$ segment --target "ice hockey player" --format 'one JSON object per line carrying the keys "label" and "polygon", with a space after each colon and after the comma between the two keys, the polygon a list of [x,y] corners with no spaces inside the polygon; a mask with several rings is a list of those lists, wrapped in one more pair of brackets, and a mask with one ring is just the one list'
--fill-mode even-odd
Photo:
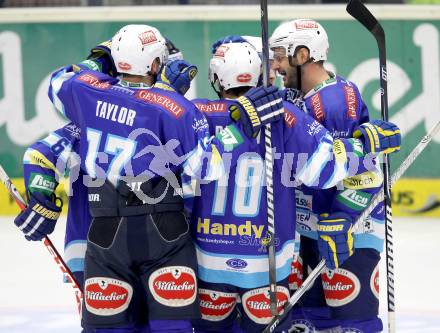
{"label": "ice hockey player", "polygon": [[[264,188],[264,140],[261,142],[247,142],[245,146],[247,153],[240,156],[229,169],[229,173],[214,182],[200,185],[199,194],[194,199],[191,221],[192,233],[196,243],[198,265],[199,289],[202,318],[194,323],[195,332],[227,332],[238,331],[234,324],[239,310],[241,314],[241,330],[245,332],[260,332],[270,320],[267,257],[266,247],[262,245],[266,232],[267,217],[266,194]],[[292,174],[296,179],[314,187],[332,187],[342,179],[355,174],[353,169],[347,167],[350,158],[354,157],[356,151],[363,155],[362,145],[358,139],[348,139],[334,140],[321,125],[291,103],[285,103],[284,123],[274,123],[272,127],[272,145],[275,150],[273,179],[275,204],[278,310],[282,309],[289,297],[287,281],[292,260],[295,224],[291,219],[295,214],[295,182],[291,180]],[[210,62],[209,79],[220,100],[197,99],[193,101],[207,117],[210,130],[216,131],[234,147],[238,143],[233,141],[234,132],[227,128],[235,114],[230,105],[258,83],[261,69],[261,61],[255,49],[245,42],[218,45]],[[279,326],[280,332],[290,326],[290,322]],[[384,149],[388,139],[381,137],[380,143]],[[399,137],[398,133],[394,135],[398,145]],[[364,146],[371,144],[366,137]],[[388,126],[388,122],[381,125]]]}
{"label": "ice hockey player", "polygon": [[[51,133],[46,137],[31,145],[26,151],[23,159],[24,167],[24,177],[26,192],[30,203],[29,207],[18,215],[15,222],[28,240],[37,241],[41,240],[53,231],[62,206],[62,201],[54,195],[60,180],[70,176],[72,181],[69,187],[69,195],[75,194],[69,202],[69,209],[67,215],[64,260],[79,284],[83,285],[83,267],[86,243],[86,235],[89,225],[89,215],[87,201],[87,191],[82,182],[77,180],[82,174],[77,161],[79,130],[72,122],[62,128]],[[47,219],[44,218],[44,208],[36,212],[31,208],[35,203],[47,209]]]}
{"label": "ice hockey player", "polygon": [[[70,178],[70,183],[68,196],[69,202],[69,208],[67,216],[64,255],[64,260],[78,283],[83,289],[84,279],[84,259],[86,250],[87,236],[91,220],[87,200],[87,189],[82,182],[84,174],[79,167],[79,146],[80,130],[72,122],[61,128],[51,133],[45,138],[37,142],[27,149],[24,156],[24,175],[26,191],[28,198],[36,198],[50,207],[55,200],[60,204],[60,198],[55,198],[55,191],[60,180]],[[87,59],[76,65],[78,69],[90,69],[116,76],[117,72],[111,53],[111,40],[99,44],[92,49]],[[54,229],[58,216],[42,223],[35,228],[34,223],[24,223],[34,210],[28,209],[17,217],[16,223],[25,234],[27,240],[40,240],[51,233]],[[167,71],[169,84],[182,94],[186,92],[192,78],[181,74]],[[168,63],[174,60],[182,60],[182,52],[167,38],[166,45],[172,59],[168,58]],[[92,333],[93,329],[84,328],[82,333]]]}
{"label": "ice hockey player", "polygon": [[[206,178],[214,179],[222,174],[224,168],[221,158],[225,143],[217,138],[207,136],[207,121],[192,103],[172,90],[165,74],[162,78],[162,87],[169,86],[167,91],[151,87],[167,58],[165,40],[157,29],[144,25],[131,25],[123,27],[112,39],[111,52],[118,73],[122,74],[120,79],[88,70],[74,71],[72,65],[61,69],[52,74],[49,95],[55,107],[74,122],[81,130],[80,148],[81,168],[87,173],[88,198],[92,221],[88,236],[85,264],[85,299],[83,313],[83,323],[99,332],[137,332],[135,325],[148,322],[151,332],[192,332],[189,319],[198,316],[195,273],[196,261],[193,246],[188,233],[188,224],[182,212],[183,203],[180,195],[174,195],[174,187],[178,187],[179,175],[183,170],[193,176],[199,176],[201,171],[206,171]],[[257,89],[247,96],[246,105],[236,104],[241,119],[229,128],[235,133],[234,140],[246,142],[250,140],[243,133],[255,135],[263,124],[280,119],[283,109],[277,89]],[[192,66],[183,64],[175,70],[194,76],[196,69]],[[210,153],[208,162],[204,164],[201,155]],[[173,70],[171,66],[163,70]],[[239,148],[231,153],[239,153]]]}
{"label": "ice hockey player", "polygon": [[[383,205],[379,205],[357,231],[352,235],[353,223],[367,206],[372,196],[380,190],[383,176],[378,168],[345,180],[342,189],[314,190],[304,186],[297,191],[297,230],[301,234],[300,255],[302,260],[303,278],[307,277],[308,270],[314,268],[321,258],[325,258],[328,269],[300,301],[302,312],[294,312],[293,326],[300,332],[312,332],[325,329],[340,332],[362,332],[369,333],[382,331],[382,323],[378,316],[378,265],[383,244],[384,225],[383,212]],[[270,39],[270,46],[274,53],[274,61],[273,68],[283,75],[285,87],[295,93],[286,95],[299,96],[294,90],[300,90],[303,96],[300,102],[308,114],[318,121],[330,132],[334,139],[347,138],[358,135],[359,126],[369,121],[368,110],[355,84],[326,70],[324,64],[327,59],[329,44],[326,31],[318,22],[307,19],[299,19],[283,23],[275,29]],[[339,226],[340,232],[326,231],[329,226]],[[369,132],[370,125],[362,125],[362,131]]]}

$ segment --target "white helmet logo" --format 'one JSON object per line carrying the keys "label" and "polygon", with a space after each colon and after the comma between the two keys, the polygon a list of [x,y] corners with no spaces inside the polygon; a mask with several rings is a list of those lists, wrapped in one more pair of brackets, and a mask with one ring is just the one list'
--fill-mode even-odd
{"label": "white helmet logo", "polygon": [[308,20],[297,20],[299,21],[295,21],[295,26],[297,30],[303,30],[314,29],[318,29],[319,27],[316,21]]}
{"label": "white helmet logo", "polygon": [[150,44],[157,41],[157,40],[156,36],[152,30],[148,30],[150,31],[146,31],[140,34],[139,33],[139,38],[143,46],[146,45]]}

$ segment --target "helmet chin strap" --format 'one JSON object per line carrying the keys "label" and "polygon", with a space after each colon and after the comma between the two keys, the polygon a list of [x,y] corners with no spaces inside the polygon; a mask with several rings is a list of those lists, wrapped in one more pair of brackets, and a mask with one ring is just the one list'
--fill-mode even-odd
{"label": "helmet chin strap", "polygon": [[295,65],[293,62],[293,57],[295,56],[288,56],[288,61],[290,66],[292,67],[296,67],[297,83],[297,89],[301,91],[302,89],[302,66],[307,65],[305,64],[311,63],[313,62],[313,58],[310,58],[301,65]]}
{"label": "helmet chin strap", "polygon": [[214,90],[217,94],[220,100],[222,97],[221,92],[221,88],[219,82],[219,80],[217,79],[213,82],[215,83],[211,82],[211,85]]}

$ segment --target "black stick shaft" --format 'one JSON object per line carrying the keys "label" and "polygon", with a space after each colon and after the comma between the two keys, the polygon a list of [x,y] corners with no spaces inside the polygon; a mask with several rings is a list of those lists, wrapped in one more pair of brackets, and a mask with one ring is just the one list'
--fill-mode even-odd
{"label": "black stick shaft", "polygon": [[[277,315],[277,301],[276,270],[275,230],[274,215],[273,179],[273,159],[271,139],[271,125],[269,124],[265,126],[264,134],[265,138],[265,154],[267,201],[267,207],[268,223],[267,234],[268,242],[267,246],[268,252],[269,272],[270,311],[273,316]],[[263,83],[267,88],[269,81],[269,57],[268,34],[268,15],[267,0],[261,0],[261,24],[263,63]]]}

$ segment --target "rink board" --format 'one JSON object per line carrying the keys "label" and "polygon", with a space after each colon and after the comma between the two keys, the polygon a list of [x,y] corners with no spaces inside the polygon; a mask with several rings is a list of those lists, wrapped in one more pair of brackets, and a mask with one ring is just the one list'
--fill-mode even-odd
{"label": "rink board", "polygon": [[[229,34],[260,35],[260,30],[258,6],[201,7],[185,6],[148,7],[7,9],[0,10],[0,101],[0,162],[11,177],[22,177],[22,156],[27,146],[61,126],[66,121],[54,111],[46,95],[49,75],[57,67],[84,59],[91,47],[110,37],[123,25],[129,23],[147,23],[156,26],[182,50],[187,60],[198,65],[199,73],[189,93],[189,97],[215,97],[207,79],[211,43],[218,38]],[[440,81],[439,58],[440,6],[371,6],[372,11],[381,19],[387,35],[390,120],[398,124],[402,130],[403,144],[401,152],[392,156],[391,167],[396,168],[440,116]],[[370,34],[349,16],[342,5],[326,6],[269,6],[269,30],[273,31],[279,22],[288,18],[305,17],[317,18],[326,28],[330,41],[328,68],[356,83],[369,107],[372,118],[380,118],[380,102],[376,43]],[[410,214],[438,198],[438,181],[421,181],[423,186],[417,188],[410,183],[395,196],[395,214]],[[404,177],[415,178],[440,179],[439,155],[440,149],[440,134],[433,141],[407,172]],[[0,213],[12,211],[1,201]],[[432,209],[423,214],[439,214],[437,209]]]}
{"label": "rink board", "polygon": [[[440,179],[401,179],[393,188],[392,194],[393,198],[393,215],[398,216],[415,216],[440,217]],[[18,213],[18,206],[8,194],[4,186],[0,186],[0,215],[14,215]],[[61,185],[57,190],[57,195],[60,196],[65,204],[63,207],[63,212],[66,213],[68,205],[68,196]],[[20,193],[24,196],[24,187],[23,178],[17,178],[12,180]]]}

